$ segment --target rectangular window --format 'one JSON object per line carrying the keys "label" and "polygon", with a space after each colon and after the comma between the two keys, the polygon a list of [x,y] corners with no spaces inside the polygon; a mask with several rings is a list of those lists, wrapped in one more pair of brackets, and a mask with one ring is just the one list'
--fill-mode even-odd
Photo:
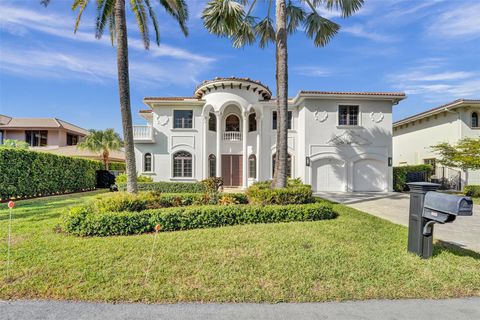
{"label": "rectangular window", "polygon": [[424,164],[426,164],[431,165],[433,170],[432,169],[432,173],[433,177],[436,173],[436,159],[434,158],[430,158],[432,159],[424,159]]}
{"label": "rectangular window", "polygon": [[0,145],[3,144],[4,139],[4,135],[3,131],[0,130]]}
{"label": "rectangular window", "polygon": [[193,128],[193,111],[191,110],[174,110],[174,128]]}
{"label": "rectangular window", "polygon": [[[277,111],[273,111],[272,116],[272,129],[275,130],[277,129]],[[288,111],[288,115],[287,126],[288,130],[291,130],[292,128],[292,124],[293,116],[292,111]]]}
{"label": "rectangular window", "polygon": [[339,107],[338,115],[339,119],[338,124],[341,126],[355,126],[359,125],[358,120],[359,110],[359,106],[353,106],[343,105]]}
{"label": "rectangular window", "polygon": [[47,139],[48,131],[44,130],[27,130],[26,132],[25,130],[26,139],[25,141],[31,146],[35,147],[38,146],[46,146],[47,144]]}
{"label": "rectangular window", "polygon": [[78,141],[78,136],[76,135],[71,134],[67,133],[67,145],[71,146],[76,145],[77,145]]}

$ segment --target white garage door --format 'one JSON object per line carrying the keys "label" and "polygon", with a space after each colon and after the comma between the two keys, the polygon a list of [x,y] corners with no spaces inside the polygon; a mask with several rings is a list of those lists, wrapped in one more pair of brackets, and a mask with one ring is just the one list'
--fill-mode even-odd
{"label": "white garage door", "polygon": [[345,174],[345,165],[343,161],[331,158],[325,159],[318,160],[312,163],[312,187],[314,191],[346,191]]}
{"label": "white garage door", "polygon": [[354,163],[353,174],[353,190],[356,191],[368,192],[369,191],[386,191],[387,181],[387,173],[386,175],[387,168],[386,163],[378,160],[370,159],[364,159],[358,161]]}

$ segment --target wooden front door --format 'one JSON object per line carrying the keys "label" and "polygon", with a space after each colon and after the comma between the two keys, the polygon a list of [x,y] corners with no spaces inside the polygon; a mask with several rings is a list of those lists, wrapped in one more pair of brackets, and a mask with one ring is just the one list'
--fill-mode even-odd
{"label": "wooden front door", "polygon": [[224,182],[224,186],[242,186],[242,155],[222,155],[222,177]]}

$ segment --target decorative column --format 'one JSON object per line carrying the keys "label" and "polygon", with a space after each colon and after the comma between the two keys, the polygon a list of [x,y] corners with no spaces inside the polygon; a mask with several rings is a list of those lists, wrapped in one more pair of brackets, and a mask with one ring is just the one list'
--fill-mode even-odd
{"label": "decorative column", "polygon": [[257,169],[256,175],[257,181],[261,181],[261,171],[262,163],[261,159],[262,141],[262,124],[263,116],[261,115],[257,112],[256,114],[257,130],[257,142],[256,163],[256,171]]}
{"label": "decorative column", "polygon": [[207,146],[207,142],[208,122],[209,116],[208,114],[202,118],[203,124],[203,139],[202,143],[203,147],[203,155],[202,159],[203,167],[203,179],[207,179],[209,175],[208,170],[208,161]]}
{"label": "decorative column", "polygon": [[242,130],[243,128],[242,138],[243,146],[242,151],[243,149],[243,155],[242,160],[243,158],[242,175],[242,189],[246,189],[248,185],[248,177],[247,173],[248,167],[248,152],[247,148],[248,126],[248,116],[249,112],[247,111],[243,111],[245,112],[242,112],[243,119],[243,123]]}
{"label": "decorative column", "polygon": [[215,112],[216,118],[216,176],[221,178],[222,174],[222,170],[221,163],[222,159],[221,155],[222,129],[222,114],[219,110]]}

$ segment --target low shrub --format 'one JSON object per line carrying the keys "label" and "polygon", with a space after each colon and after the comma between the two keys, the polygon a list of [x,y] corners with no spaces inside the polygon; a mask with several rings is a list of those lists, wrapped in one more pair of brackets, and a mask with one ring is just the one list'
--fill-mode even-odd
{"label": "low shrub", "polygon": [[475,197],[480,197],[480,185],[466,185],[464,189],[464,193],[466,196]]}
{"label": "low shrub", "polygon": [[287,205],[283,206],[273,205],[266,206],[252,205],[208,206],[195,206],[147,210],[139,212],[132,212],[98,213],[88,206],[71,208],[63,217],[62,225],[64,230],[69,233],[80,236],[105,236],[139,234],[153,231],[155,225],[160,224],[163,231],[171,231],[228,226],[243,224],[288,222],[299,221],[313,221],[336,218],[336,214],[330,204],[323,202],[299,205]]}
{"label": "low shrub", "polygon": [[[126,174],[124,173],[123,173],[116,176],[115,183],[118,184],[126,184],[127,178]],[[137,183],[152,182],[153,182],[153,179],[151,177],[145,176],[139,175],[141,176],[137,176]]]}
{"label": "low shrub", "polygon": [[209,178],[202,180],[201,183],[202,183],[204,187],[206,192],[211,193],[215,193],[219,191],[219,189],[223,187],[223,179],[220,177],[209,177]]}
{"label": "low shrub", "polygon": [[109,165],[109,170],[118,171],[123,171],[123,173],[126,169],[126,164],[123,162],[110,162]]}
{"label": "low shrub", "polygon": [[[408,181],[408,175],[417,174],[422,177],[425,181],[429,180],[433,170],[432,166],[427,164],[420,165],[416,165],[404,166],[393,167],[393,187],[394,191],[401,192],[408,190],[407,182],[413,182],[415,181]],[[415,183],[419,181],[416,179]]]}
{"label": "low shrub", "polygon": [[223,205],[230,204],[247,204],[248,200],[245,194],[240,193],[220,194],[213,196],[207,193],[174,193],[170,194],[151,191],[134,194],[124,192],[120,192],[101,195],[92,200],[88,204],[92,209],[92,211],[101,213],[110,212],[121,212],[125,211],[138,212],[148,209],[153,209],[185,206],[198,205],[210,205],[219,204]]}
{"label": "low shrub", "polygon": [[[168,193],[201,193],[205,192],[205,188],[201,182],[139,182],[138,185],[138,191],[156,191]],[[126,183],[119,183],[118,186],[119,190],[123,191],[126,190]]]}
{"label": "low shrub", "polygon": [[248,188],[246,194],[250,203],[263,205],[272,204],[282,205],[291,204],[302,204],[314,202],[311,186],[309,185],[300,184],[283,188],[273,189],[270,184],[268,185],[264,183],[258,183],[260,184],[255,184]]}

